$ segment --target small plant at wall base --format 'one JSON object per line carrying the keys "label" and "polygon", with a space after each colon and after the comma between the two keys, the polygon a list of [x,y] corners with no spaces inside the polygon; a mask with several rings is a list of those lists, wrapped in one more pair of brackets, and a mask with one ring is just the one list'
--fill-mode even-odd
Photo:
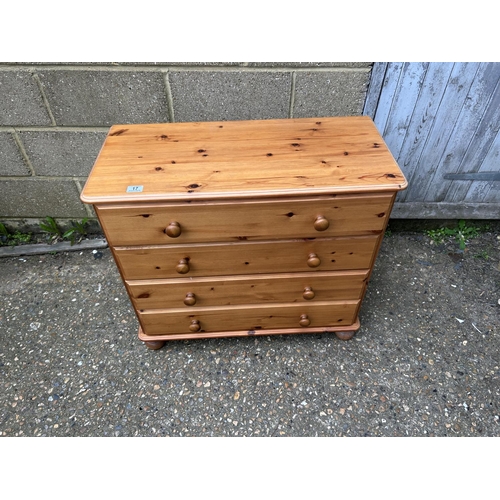
{"label": "small plant at wall base", "polygon": [[0,225],[0,244],[2,245],[7,244],[9,238],[9,234],[7,230],[3,224],[1,222]]}
{"label": "small plant at wall base", "polygon": [[71,242],[71,245],[81,241],[87,234],[86,226],[87,226],[88,221],[87,217],[80,221],[71,221],[72,227],[64,232],[58,227],[54,218],[48,216],[43,220],[46,222],[40,223],[40,228],[43,231],[48,233],[49,239],[53,241],[62,240],[67,240]]}
{"label": "small plant at wall base", "polygon": [[47,216],[44,220],[45,222],[40,223],[39,227],[42,231],[46,232],[50,235],[49,239],[54,241],[58,239],[58,238],[62,238],[62,233],[55,221],[52,217]]}
{"label": "small plant at wall base", "polygon": [[67,239],[71,241],[72,246],[76,241],[80,242],[85,235],[87,234],[86,230],[86,226],[88,222],[88,218],[85,218],[81,221],[71,221],[72,227],[66,231],[65,231],[63,235],[63,239]]}
{"label": "small plant at wall base", "polygon": [[458,244],[460,249],[465,250],[466,242],[471,239],[478,236],[480,232],[479,228],[472,226],[468,226],[465,220],[460,220],[456,228],[441,228],[439,229],[426,231],[426,233],[434,242],[439,244],[444,242],[448,238],[454,238]]}
{"label": "small plant at wall base", "polygon": [[31,242],[31,233],[26,233],[24,234],[17,231],[13,233],[9,233],[9,232],[3,223],[0,223],[0,246],[6,246],[4,245],[14,246]]}

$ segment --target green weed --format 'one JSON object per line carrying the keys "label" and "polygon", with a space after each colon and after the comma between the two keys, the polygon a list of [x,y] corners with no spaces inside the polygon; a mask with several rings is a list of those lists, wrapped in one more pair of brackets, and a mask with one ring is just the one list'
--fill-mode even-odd
{"label": "green weed", "polygon": [[430,230],[426,231],[427,236],[432,239],[435,243],[439,244],[444,242],[448,239],[454,239],[458,244],[460,249],[464,250],[467,242],[480,234],[480,228],[473,226],[469,226],[465,220],[460,220],[458,223],[456,228],[441,228],[434,230]]}
{"label": "green weed", "polygon": [[3,223],[0,223],[0,246],[6,246],[4,245],[14,246],[31,242],[31,233],[23,233],[16,231],[13,233],[9,233],[9,232]]}
{"label": "green weed", "polygon": [[85,218],[81,221],[71,221],[72,227],[63,234],[63,239],[67,239],[71,241],[72,246],[78,238],[78,243],[87,234],[86,227],[89,219]]}
{"label": "green weed", "polygon": [[483,250],[480,252],[473,256],[479,259],[487,260],[489,259],[489,255],[487,251],[488,250]]}
{"label": "green weed", "polygon": [[58,226],[54,218],[48,216],[43,220],[46,222],[40,223],[40,228],[45,232],[49,233],[51,240],[66,240],[70,241],[72,245],[81,240],[87,233],[86,227],[88,222],[88,218],[85,218],[80,221],[71,221],[72,227],[67,230],[63,233],[61,229]]}
{"label": "green weed", "polygon": [[55,221],[52,217],[47,216],[44,220],[45,222],[40,223],[39,227],[43,231],[49,233],[50,237],[50,239],[55,240],[59,239],[57,238],[62,238],[62,233],[60,229],[57,225]]}
{"label": "green weed", "polygon": [[2,223],[0,223],[0,241],[2,244],[8,240],[9,234],[4,224]]}

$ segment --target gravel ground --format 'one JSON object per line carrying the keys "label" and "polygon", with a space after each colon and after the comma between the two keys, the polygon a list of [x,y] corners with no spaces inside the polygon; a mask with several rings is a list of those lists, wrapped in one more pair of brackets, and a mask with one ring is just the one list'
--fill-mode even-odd
{"label": "gravel ground", "polygon": [[168,342],[160,351],[149,351],[137,338],[138,323],[109,250],[72,252],[0,259],[0,436],[208,436],[292,436],[296,437],[383,436],[475,436],[496,437],[500,435],[500,240],[497,232],[482,233],[461,252],[455,242],[438,245],[423,233],[394,232],[385,237],[360,315],[361,329],[351,341],[341,341],[333,334],[298,335]]}

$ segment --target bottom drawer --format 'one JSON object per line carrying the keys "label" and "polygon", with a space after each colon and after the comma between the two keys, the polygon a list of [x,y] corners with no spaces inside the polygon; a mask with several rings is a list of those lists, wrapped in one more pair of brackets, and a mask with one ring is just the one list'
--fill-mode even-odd
{"label": "bottom drawer", "polygon": [[138,313],[143,332],[147,335],[164,335],[180,333],[198,333],[222,331],[244,330],[251,331],[263,329],[292,328],[308,328],[348,326],[356,322],[359,300],[352,301],[318,302],[308,304],[298,303],[247,305],[224,307],[210,307],[190,309],[149,310]]}

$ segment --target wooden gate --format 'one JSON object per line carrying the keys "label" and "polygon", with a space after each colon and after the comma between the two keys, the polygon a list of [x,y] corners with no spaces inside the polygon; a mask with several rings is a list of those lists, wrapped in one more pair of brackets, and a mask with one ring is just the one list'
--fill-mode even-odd
{"label": "wooden gate", "polygon": [[409,188],[399,194],[391,217],[410,219],[500,219],[500,63],[465,62],[461,63],[374,63],[363,114],[371,116],[408,180]]}

